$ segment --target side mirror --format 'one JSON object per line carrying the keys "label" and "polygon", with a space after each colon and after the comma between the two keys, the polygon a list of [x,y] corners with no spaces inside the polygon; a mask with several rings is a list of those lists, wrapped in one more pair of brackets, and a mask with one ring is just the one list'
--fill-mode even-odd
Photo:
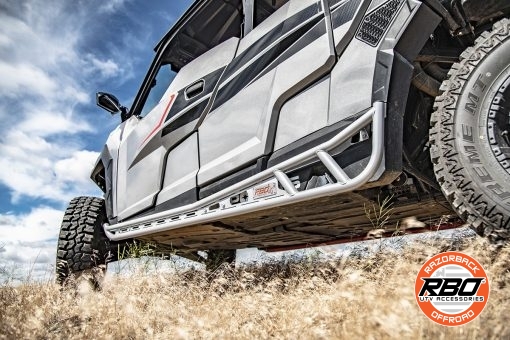
{"label": "side mirror", "polygon": [[96,104],[100,107],[111,113],[112,115],[121,112],[123,107],[120,104],[118,99],[114,96],[108,93],[101,92],[97,92],[96,95]]}

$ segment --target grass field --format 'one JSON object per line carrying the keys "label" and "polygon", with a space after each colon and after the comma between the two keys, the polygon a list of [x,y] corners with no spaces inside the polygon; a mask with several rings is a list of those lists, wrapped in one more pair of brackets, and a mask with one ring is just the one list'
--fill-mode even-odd
{"label": "grass field", "polygon": [[[327,339],[331,338],[376,339],[404,338],[413,339],[510,339],[510,246],[497,249],[477,237],[461,244],[437,239],[413,242],[396,251],[391,247],[383,247],[371,253],[355,252],[349,256],[330,260],[319,257],[302,258],[298,261],[279,261],[233,268],[225,267],[209,274],[199,270],[182,270],[174,273],[142,272],[128,276],[115,275],[106,279],[100,292],[95,292],[80,286],[78,290],[60,288],[52,283],[27,283],[15,286],[0,286],[0,339],[210,339],[235,338]],[[490,279],[491,289],[489,301],[481,316],[467,325],[455,328],[440,326],[427,319],[418,308],[413,293],[416,274],[425,260],[436,253],[453,249],[462,251],[474,257],[485,267]]]}

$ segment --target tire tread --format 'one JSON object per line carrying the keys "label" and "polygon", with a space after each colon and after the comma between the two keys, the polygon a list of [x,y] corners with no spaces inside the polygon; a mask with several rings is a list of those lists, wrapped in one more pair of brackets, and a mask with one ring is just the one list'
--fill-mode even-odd
{"label": "tire tread", "polygon": [[95,197],[84,197],[73,198],[64,214],[58,241],[57,250],[57,258],[56,275],[57,283],[62,284],[72,275],[107,263],[107,258],[108,240],[102,229],[102,224],[106,221],[105,204],[103,199]]}
{"label": "tire tread", "polygon": [[471,178],[462,165],[455,147],[454,117],[457,102],[469,77],[478,65],[499,45],[510,38],[510,20],[506,18],[494,24],[492,30],[483,32],[475,41],[474,46],[467,48],[460,56],[460,61],[452,66],[446,79],[439,88],[442,92],[436,99],[433,107],[434,111],[431,116],[429,138],[431,146],[430,153],[436,177],[445,195],[460,216],[478,233],[497,243],[506,241],[510,239],[509,227],[510,223],[510,216],[506,216],[499,210],[497,205],[492,203],[477,192],[476,183]]}

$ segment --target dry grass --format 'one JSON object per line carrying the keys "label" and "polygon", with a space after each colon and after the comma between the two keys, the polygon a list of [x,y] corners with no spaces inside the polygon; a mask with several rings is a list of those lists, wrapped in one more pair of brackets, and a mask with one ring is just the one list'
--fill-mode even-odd
{"label": "dry grass", "polygon": [[475,257],[487,270],[492,284],[489,302],[481,316],[469,324],[456,328],[441,327],[428,320],[417,307],[413,294],[415,276],[425,259],[440,251],[459,247],[459,245],[428,241],[406,246],[403,251],[395,252],[385,249],[369,255],[355,256],[329,261],[310,259],[299,262],[271,263],[237,269],[225,268],[209,275],[198,270],[184,271],[177,274],[147,274],[124,277],[116,276],[105,282],[102,292],[61,290],[54,284],[26,284],[15,287],[0,287],[0,339],[32,338],[37,339],[100,339],[277,338],[294,339],[327,338],[384,339],[388,338],[469,339],[510,338],[510,314],[507,309],[510,298],[510,247],[495,249],[481,239],[475,239],[462,250]]}

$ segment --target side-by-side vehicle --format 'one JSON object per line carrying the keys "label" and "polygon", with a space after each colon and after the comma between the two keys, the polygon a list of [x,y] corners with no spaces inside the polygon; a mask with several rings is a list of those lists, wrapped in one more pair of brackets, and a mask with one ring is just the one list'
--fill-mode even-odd
{"label": "side-by-side vehicle", "polygon": [[[104,198],[80,197],[73,199],[66,211],[58,242],[58,280],[63,283],[69,275],[115,259],[116,248],[134,240],[148,241],[159,249],[211,265],[220,261],[233,261],[236,249],[251,247],[267,250],[279,250],[366,239],[367,235],[385,236],[460,225],[457,216],[493,242],[506,242],[510,231],[510,1],[489,0],[196,0],[156,46],[156,54],[130,109],[123,107],[113,94],[98,92],[97,104],[111,113],[120,113],[121,123],[110,135],[90,176],[104,193]],[[382,204],[391,205],[391,215],[381,224],[372,208]],[[407,223],[411,217],[420,223]]]}

